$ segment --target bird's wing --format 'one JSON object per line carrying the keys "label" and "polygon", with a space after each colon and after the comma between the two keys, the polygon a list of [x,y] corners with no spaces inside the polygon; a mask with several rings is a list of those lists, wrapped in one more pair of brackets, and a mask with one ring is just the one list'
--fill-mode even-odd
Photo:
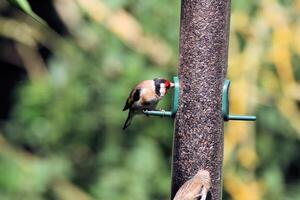
{"label": "bird's wing", "polygon": [[130,108],[134,102],[138,101],[140,98],[141,89],[140,88],[136,88],[132,90],[128,98],[127,99],[127,100],[123,109],[123,111],[124,111]]}
{"label": "bird's wing", "polygon": [[141,97],[141,103],[145,105],[155,103],[159,101],[159,99],[155,93],[155,92],[156,91],[151,88],[145,88],[142,93],[143,93]]}
{"label": "bird's wing", "polygon": [[197,195],[198,195],[200,191],[202,186],[201,182],[194,179],[191,179],[183,184],[177,192],[173,200],[194,200]]}

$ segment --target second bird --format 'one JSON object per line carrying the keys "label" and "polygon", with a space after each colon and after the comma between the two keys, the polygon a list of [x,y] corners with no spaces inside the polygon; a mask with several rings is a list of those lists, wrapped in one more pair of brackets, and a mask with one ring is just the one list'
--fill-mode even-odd
{"label": "second bird", "polygon": [[138,114],[142,114],[144,110],[155,110],[156,107],[160,99],[161,100],[167,93],[169,88],[174,87],[174,83],[173,83],[168,80],[161,78],[156,78],[152,80],[146,80],[141,82],[134,87],[130,93],[125,105],[123,109],[123,111],[129,109],[128,117],[127,118],[123,127],[123,129],[126,129],[130,124],[134,115]]}

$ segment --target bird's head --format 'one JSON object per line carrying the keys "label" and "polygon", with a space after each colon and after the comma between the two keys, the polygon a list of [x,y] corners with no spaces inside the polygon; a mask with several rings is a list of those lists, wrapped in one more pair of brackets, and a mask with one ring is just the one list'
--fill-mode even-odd
{"label": "bird's head", "polygon": [[164,84],[166,88],[167,89],[171,88],[175,86],[176,85],[168,80],[164,79]]}
{"label": "bird's head", "polygon": [[160,96],[163,96],[169,91],[167,90],[175,86],[174,83],[173,83],[166,79],[158,78],[156,79],[154,79],[156,93]]}

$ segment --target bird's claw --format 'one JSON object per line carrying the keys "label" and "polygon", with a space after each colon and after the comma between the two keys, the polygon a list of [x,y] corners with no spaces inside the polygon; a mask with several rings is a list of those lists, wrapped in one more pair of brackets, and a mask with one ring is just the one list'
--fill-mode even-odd
{"label": "bird's claw", "polygon": [[165,110],[163,109],[159,109],[162,113],[163,111],[163,115],[161,115],[161,119],[164,115],[165,117]]}
{"label": "bird's claw", "polygon": [[148,117],[149,117],[148,110],[146,109],[142,111],[144,112],[144,114]]}

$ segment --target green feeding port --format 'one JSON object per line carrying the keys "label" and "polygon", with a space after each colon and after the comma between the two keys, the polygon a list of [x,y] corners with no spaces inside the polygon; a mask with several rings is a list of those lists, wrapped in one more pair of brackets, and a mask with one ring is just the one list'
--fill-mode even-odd
{"label": "green feeding port", "polygon": [[[222,92],[222,113],[224,121],[234,120],[251,121],[256,121],[256,116],[241,115],[229,114],[229,92],[230,80],[225,79]],[[163,111],[165,110],[160,111],[156,110],[151,111],[145,110],[147,111],[143,111],[145,115],[150,116],[170,117],[174,118],[176,114],[178,109],[179,95],[180,89],[179,80],[177,76],[174,76],[173,79],[174,86],[172,104],[171,111]]]}
{"label": "green feeding port", "polygon": [[254,121],[256,120],[256,116],[240,115],[229,114],[229,99],[228,97],[230,82],[231,81],[226,79],[224,82],[222,94],[222,113],[224,121],[235,120],[250,121]]}
{"label": "green feeding port", "polygon": [[179,86],[179,80],[177,76],[174,76],[173,79],[174,86],[173,93],[172,104],[171,111],[159,111],[155,110],[151,111],[145,110],[147,111],[143,111],[145,115],[150,116],[170,117],[174,118],[176,114],[178,109],[179,93],[180,89],[179,91],[180,84]]}

